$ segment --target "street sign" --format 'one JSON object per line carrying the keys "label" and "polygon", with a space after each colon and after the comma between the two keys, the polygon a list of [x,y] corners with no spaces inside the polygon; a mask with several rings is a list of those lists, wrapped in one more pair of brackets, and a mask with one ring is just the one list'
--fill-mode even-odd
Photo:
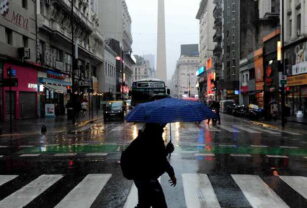
{"label": "street sign", "polygon": [[16,78],[13,78],[9,79],[4,79],[1,81],[0,82],[0,86],[3,87],[17,87],[18,85],[18,79]]}

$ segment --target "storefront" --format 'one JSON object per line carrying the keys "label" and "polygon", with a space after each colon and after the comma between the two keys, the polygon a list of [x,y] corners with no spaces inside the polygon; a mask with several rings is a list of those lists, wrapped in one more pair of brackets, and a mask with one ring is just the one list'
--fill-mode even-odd
{"label": "storefront", "polygon": [[302,75],[290,76],[288,78],[286,92],[287,100],[286,98],[287,105],[291,108],[291,112],[290,110],[291,115],[295,115],[298,111],[302,111],[303,112],[305,117],[307,117],[307,74],[300,74]]}
{"label": "storefront", "polygon": [[14,119],[22,119],[37,118],[37,93],[38,89],[37,80],[37,71],[31,67],[21,66],[10,64],[3,64],[3,79],[16,79],[18,82],[17,86],[11,87],[2,87],[2,119],[10,119],[10,114],[11,112]]}
{"label": "storefront", "polygon": [[70,89],[72,84],[71,84],[70,80],[67,75],[49,70],[47,73],[40,73],[39,78],[39,91],[40,111],[41,117],[54,117],[60,115],[65,115],[66,110],[65,105],[69,99],[69,94],[67,93],[67,89]]}
{"label": "storefront", "polygon": [[263,48],[260,48],[254,52],[254,58],[255,76],[255,88],[256,92],[255,96],[257,105],[262,108],[264,107],[264,79],[263,58]]}
{"label": "storefront", "polygon": [[306,39],[299,42],[286,46],[285,55],[287,62],[286,68],[288,77],[287,85],[286,90],[286,103],[291,109],[290,111],[291,115],[295,115],[299,111],[303,111],[305,117],[307,117],[307,41]]}

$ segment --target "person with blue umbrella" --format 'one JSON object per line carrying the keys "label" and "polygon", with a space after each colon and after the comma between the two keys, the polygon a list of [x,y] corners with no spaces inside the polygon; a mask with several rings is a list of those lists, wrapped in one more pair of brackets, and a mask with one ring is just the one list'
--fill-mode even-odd
{"label": "person with blue umbrella", "polygon": [[158,179],[163,173],[167,172],[170,178],[170,184],[175,187],[176,181],[175,173],[167,158],[168,153],[172,152],[174,148],[171,142],[165,147],[163,138],[162,137],[164,127],[167,123],[178,122],[199,122],[211,118],[216,118],[216,115],[206,106],[199,102],[190,101],[172,98],[163,99],[151,102],[140,104],[133,109],[126,117],[127,122],[145,123],[145,129],[139,133],[139,135],[128,147],[122,154],[121,161],[122,170],[125,177],[129,179],[133,179],[138,190],[138,196],[139,200],[137,208],[148,208],[152,206],[154,208],[167,208],[164,194]]}

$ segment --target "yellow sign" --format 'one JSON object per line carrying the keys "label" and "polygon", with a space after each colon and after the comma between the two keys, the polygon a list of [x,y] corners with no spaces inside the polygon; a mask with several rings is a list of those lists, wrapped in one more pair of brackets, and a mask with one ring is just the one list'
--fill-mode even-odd
{"label": "yellow sign", "polygon": [[307,85],[307,74],[303,74],[301,75],[293,76],[289,76],[287,80],[287,86],[294,86]]}

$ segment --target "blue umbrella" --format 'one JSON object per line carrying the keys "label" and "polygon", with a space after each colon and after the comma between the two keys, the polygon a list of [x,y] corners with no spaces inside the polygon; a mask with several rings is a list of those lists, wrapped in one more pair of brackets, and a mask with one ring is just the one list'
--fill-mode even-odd
{"label": "blue umbrella", "polygon": [[200,102],[191,101],[173,98],[166,98],[164,99],[158,100],[151,102],[143,103],[138,105],[127,115],[125,119],[129,122],[155,123],[159,123],[163,124],[175,122],[199,122],[208,119],[217,117],[215,113],[211,111],[208,107]]}

